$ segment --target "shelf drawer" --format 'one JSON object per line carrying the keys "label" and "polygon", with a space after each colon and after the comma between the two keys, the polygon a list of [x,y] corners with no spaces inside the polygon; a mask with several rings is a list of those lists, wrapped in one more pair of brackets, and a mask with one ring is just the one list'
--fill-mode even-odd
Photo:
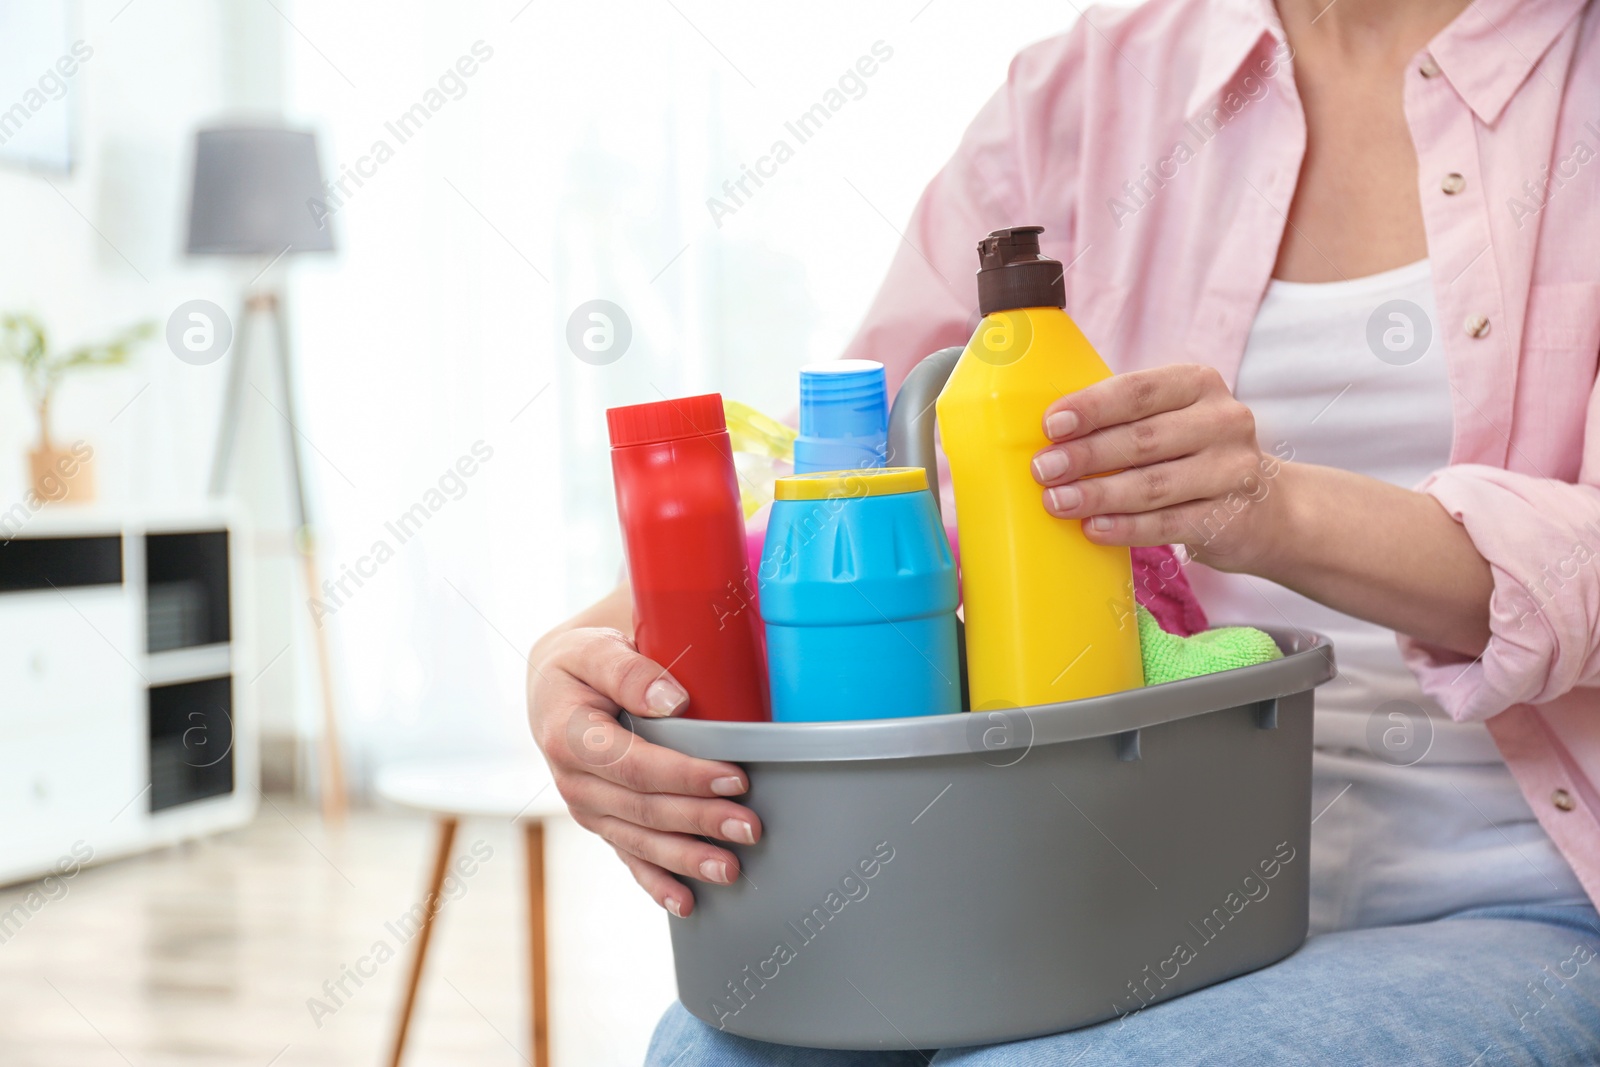
{"label": "shelf drawer", "polygon": [[43,869],[55,857],[67,853],[76,841],[82,840],[98,853],[113,849],[116,844],[136,831],[143,818],[145,783],[142,762],[128,759],[139,737],[130,729],[127,735],[104,736],[93,730],[75,738],[35,737],[0,745],[0,812],[0,877],[15,863],[29,869]]}
{"label": "shelf drawer", "polygon": [[139,652],[136,621],[130,598],[120,586],[0,595],[0,735],[10,740],[98,728],[96,722],[84,723],[82,716],[132,720],[138,708],[137,697],[143,682],[133,664]]}

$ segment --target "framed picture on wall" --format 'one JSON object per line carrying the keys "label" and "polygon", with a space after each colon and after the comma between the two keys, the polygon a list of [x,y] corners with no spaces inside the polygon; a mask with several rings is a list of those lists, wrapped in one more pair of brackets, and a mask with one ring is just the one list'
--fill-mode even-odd
{"label": "framed picture on wall", "polygon": [[40,3],[33,0],[0,0],[0,164],[65,173],[71,170],[74,160],[74,135],[77,87],[81,68],[94,52],[88,42],[73,39],[73,4],[62,2]]}

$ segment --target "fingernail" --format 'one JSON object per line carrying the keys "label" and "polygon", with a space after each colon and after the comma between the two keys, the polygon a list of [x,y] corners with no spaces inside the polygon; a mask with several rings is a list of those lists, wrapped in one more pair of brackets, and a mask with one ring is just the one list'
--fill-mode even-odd
{"label": "fingernail", "polygon": [[668,716],[680,708],[688,699],[688,694],[680,685],[670,678],[663,677],[650,684],[645,695],[647,707],[652,714],[660,716]]}
{"label": "fingernail", "polygon": [[1052,450],[1041,454],[1033,459],[1032,466],[1035,478],[1041,482],[1047,482],[1060,477],[1066,473],[1069,467],[1068,458],[1061,452]]}
{"label": "fingernail", "polygon": [[677,899],[669,897],[664,903],[664,907],[670,914],[677,918],[683,918],[683,913],[681,905]]}
{"label": "fingernail", "polygon": [[1073,434],[1078,427],[1079,419],[1075,412],[1063,411],[1050,415],[1045,421],[1045,431],[1050,438],[1059,440]]}
{"label": "fingernail", "polygon": [[721,796],[731,796],[741,794],[746,790],[742,779],[735,776],[714,778],[711,783],[711,788],[714,793]]}
{"label": "fingernail", "polygon": [[1108,532],[1112,529],[1114,524],[1111,518],[1104,516],[1097,516],[1090,520],[1090,524],[1092,529],[1098,532]]}
{"label": "fingernail", "polygon": [[1080,489],[1071,485],[1053,487],[1047,491],[1047,495],[1053,508],[1058,511],[1067,511],[1078,507],[1082,502],[1083,497]]}
{"label": "fingernail", "polygon": [[714,883],[725,884],[729,881],[726,864],[723,860],[709,859],[701,863],[699,869],[703,878]]}
{"label": "fingernail", "polygon": [[747,844],[755,844],[752,825],[748,822],[730,817],[721,824],[721,834],[725,839]]}

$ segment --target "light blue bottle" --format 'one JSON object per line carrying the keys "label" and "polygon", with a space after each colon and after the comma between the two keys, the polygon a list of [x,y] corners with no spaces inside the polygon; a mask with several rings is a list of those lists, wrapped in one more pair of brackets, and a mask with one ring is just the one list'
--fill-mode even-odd
{"label": "light blue bottle", "polygon": [[800,372],[799,435],[794,444],[794,469],[796,474],[882,467],[886,464],[888,409],[885,372],[882,363],[865,360],[843,360],[805,365]]}
{"label": "light blue bottle", "polygon": [[955,713],[961,710],[956,618],[958,595],[955,565],[923,467],[833,471],[778,479],[758,575],[760,611],[765,627],[774,722],[859,720]]}

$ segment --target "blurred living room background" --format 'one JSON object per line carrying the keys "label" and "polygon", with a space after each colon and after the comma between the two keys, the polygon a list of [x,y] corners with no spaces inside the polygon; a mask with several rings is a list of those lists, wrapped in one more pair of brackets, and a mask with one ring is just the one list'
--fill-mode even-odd
{"label": "blurred living room background", "polygon": [[[525,652],[542,632],[613,585],[621,563],[603,421],[605,407],[715,390],[779,417],[793,409],[797,367],[840,354],[901,243],[910,208],[1023,45],[1068,28],[1079,9],[1042,0],[737,5],[700,0],[317,4],[279,0],[0,0],[0,201],[9,233],[0,271],[0,1059],[4,1064],[339,1064],[391,1062],[403,1030],[406,1063],[501,1063],[636,1064],[673,989],[666,921],[605,846],[566,820],[524,723]],[[822,103],[829,115],[801,140],[787,126]],[[792,151],[747,176],[781,139]],[[602,355],[573,338],[603,329]],[[417,987],[412,963],[432,937]]]}

